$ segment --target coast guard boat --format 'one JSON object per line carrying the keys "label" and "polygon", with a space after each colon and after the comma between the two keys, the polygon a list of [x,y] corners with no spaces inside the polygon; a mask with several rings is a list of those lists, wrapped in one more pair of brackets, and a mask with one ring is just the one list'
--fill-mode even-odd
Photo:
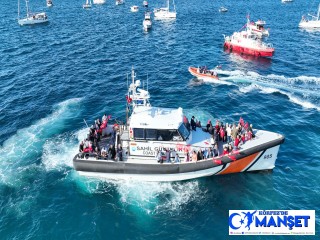
{"label": "coast guard boat", "polygon": [[[197,178],[207,176],[250,171],[270,170],[274,168],[280,146],[284,141],[284,136],[277,133],[261,130],[252,130],[255,137],[245,142],[239,147],[226,154],[219,150],[219,154],[212,155],[208,153],[212,146],[212,136],[207,130],[195,125],[192,116],[191,121],[191,128],[182,108],[164,108],[151,106],[149,101],[150,95],[148,91],[141,88],[141,81],[135,79],[136,75],[132,67],[131,77],[133,82],[128,86],[127,103],[127,124],[119,122],[111,124],[111,117],[103,116],[101,126],[96,127],[92,126],[86,142],[80,144],[79,152],[73,157],[73,165],[80,175],[97,178],[108,179],[133,179],[145,181],[177,181]],[[223,148],[223,143],[219,141],[214,144],[215,148]],[[200,151],[207,153],[198,158]],[[195,151],[199,154],[194,158]],[[188,153],[193,153],[192,158]],[[106,153],[110,151],[110,157]]]}

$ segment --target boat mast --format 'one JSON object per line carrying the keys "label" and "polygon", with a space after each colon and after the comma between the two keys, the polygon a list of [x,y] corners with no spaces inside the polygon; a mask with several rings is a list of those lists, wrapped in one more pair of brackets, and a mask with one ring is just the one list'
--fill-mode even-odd
{"label": "boat mast", "polygon": [[317,17],[317,21],[319,21],[320,13],[320,4],[319,2],[318,8]]}
{"label": "boat mast", "polygon": [[20,18],[20,0],[18,0],[18,21]]}
{"label": "boat mast", "polygon": [[29,17],[29,11],[28,4],[28,0],[26,0],[26,7],[27,13],[27,17]]}

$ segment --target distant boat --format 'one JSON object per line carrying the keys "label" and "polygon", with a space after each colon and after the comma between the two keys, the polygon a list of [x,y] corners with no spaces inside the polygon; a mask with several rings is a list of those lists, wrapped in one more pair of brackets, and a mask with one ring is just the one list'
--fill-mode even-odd
{"label": "distant boat", "polygon": [[106,2],[106,0],[93,0],[93,4],[105,4]]}
{"label": "distant boat", "polygon": [[173,6],[174,10],[172,11],[170,11],[169,4],[169,0],[167,0],[167,6],[163,8],[154,9],[154,18],[158,20],[167,19],[172,19],[176,18],[176,12],[174,0],[173,2]]}
{"label": "distant boat", "polygon": [[227,12],[228,10],[228,9],[222,6],[222,7],[219,8],[219,12]]}
{"label": "distant boat", "polygon": [[151,29],[152,25],[151,16],[151,12],[147,11],[146,13],[145,11],[145,17],[143,21],[143,27],[144,31],[147,31]]}
{"label": "distant boat", "polygon": [[26,4],[26,18],[21,18],[20,20],[20,0],[18,0],[18,21],[19,25],[30,25],[44,23],[48,22],[48,18],[45,12],[39,13],[32,13],[29,11],[28,2],[30,1],[26,0],[25,0]]}
{"label": "distant boat", "polygon": [[316,16],[315,16],[311,14],[307,14],[312,18],[305,18],[303,15],[298,27],[305,28],[310,28],[308,29],[315,28],[320,28],[320,2],[318,6],[318,11]]}
{"label": "distant boat", "polygon": [[116,5],[120,5],[124,4],[124,0],[116,0]]}
{"label": "distant boat", "polygon": [[86,2],[83,6],[84,9],[89,8],[93,7],[92,6],[91,0],[86,0]]}
{"label": "distant boat", "polygon": [[53,4],[52,0],[48,0],[46,1],[47,7],[52,7],[53,5]]}
{"label": "distant boat", "polygon": [[286,3],[293,2],[293,0],[280,0],[283,2],[281,3]]}
{"label": "distant boat", "polygon": [[132,13],[133,12],[138,12],[139,11],[139,7],[135,5],[130,7]]}
{"label": "distant boat", "polygon": [[147,1],[143,1],[143,5],[144,7],[148,7],[148,2]]}

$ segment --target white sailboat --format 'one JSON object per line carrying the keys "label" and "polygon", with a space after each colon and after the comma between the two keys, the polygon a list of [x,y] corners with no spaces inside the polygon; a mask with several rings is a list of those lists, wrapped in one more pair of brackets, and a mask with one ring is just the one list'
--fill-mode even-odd
{"label": "white sailboat", "polygon": [[307,14],[312,18],[305,18],[303,15],[298,27],[305,28],[320,28],[320,2],[318,6],[318,11],[316,16],[311,14]]}
{"label": "white sailboat", "polygon": [[123,5],[124,4],[124,0],[116,0],[116,5]]}
{"label": "white sailboat", "polygon": [[91,0],[86,0],[86,2],[83,6],[83,8],[91,8],[92,6]]}
{"label": "white sailboat", "polygon": [[167,0],[167,6],[163,8],[154,9],[154,17],[156,20],[169,19],[175,19],[176,17],[176,12],[174,0],[173,1],[173,6],[174,10],[172,11],[170,11],[169,2],[169,0]]}
{"label": "white sailboat", "polygon": [[30,25],[42,23],[48,22],[48,18],[45,12],[39,13],[32,13],[29,11],[28,0],[25,0],[26,4],[26,9],[27,15],[26,13],[26,18],[20,18],[20,0],[18,0],[18,21],[19,25]]}

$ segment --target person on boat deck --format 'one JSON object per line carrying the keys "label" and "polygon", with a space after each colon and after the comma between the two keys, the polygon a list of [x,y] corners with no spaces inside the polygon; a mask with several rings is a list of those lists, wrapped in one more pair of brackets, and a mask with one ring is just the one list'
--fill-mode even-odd
{"label": "person on boat deck", "polygon": [[179,154],[177,152],[175,158],[175,163],[180,163],[180,161]]}
{"label": "person on boat deck", "polygon": [[230,124],[227,123],[226,126],[227,142],[228,143],[232,142],[231,141],[231,132],[232,132]]}
{"label": "person on boat deck", "polygon": [[[174,162],[177,154],[174,148],[171,152],[170,157],[170,159],[174,159]],[[173,163],[172,160],[171,162]]]}
{"label": "person on boat deck", "polygon": [[192,154],[192,160],[193,162],[197,162],[197,154],[195,150],[194,150]]}
{"label": "person on boat deck", "polygon": [[219,155],[219,151],[217,141],[214,145],[213,152],[214,157],[220,156]]}
{"label": "person on boat deck", "polygon": [[190,122],[192,130],[196,131],[196,123],[194,119],[196,118],[193,116],[192,117]]}
{"label": "person on boat deck", "polygon": [[96,145],[94,153],[96,154],[96,157],[97,159],[100,158],[101,154],[100,156],[100,151],[98,147]]}
{"label": "person on boat deck", "polygon": [[110,145],[108,152],[108,153],[110,156],[112,160],[114,160],[116,155],[116,151],[114,146],[112,145]]}
{"label": "person on boat deck", "polygon": [[238,135],[235,140],[234,145],[234,149],[237,150],[238,150],[241,140],[241,135]]}
{"label": "person on boat deck", "polygon": [[223,150],[223,154],[221,155],[228,155],[229,153],[228,148],[225,146]]}
{"label": "person on boat deck", "polygon": [[188,151],[184,154],[186,155],[185,160],[187,162],[191,161],[190,160],[190,155]]}
{"label": "person on boat deck", "polygon": [[103,147],[101,151],[101,155],[104,159],[105,158],[107,157],[107,151],[105,147]]}
{"label": "person on boat deck", "polygon": [[170,151],[168,148],[166,151],[166,161],[167,163],[171,162],[170,156],[171,154],[170,155]]}
{"label": "person on boat deck", "polygon": [[197,120],[196,121],[196,127],[201,127],[201,122]]}
{"label": "person on boat deck", "polygon": [[107,115],[105,113],[102,118],[102,122],[107,120]]}
{"label": "person on boat deck", "polygon": [[228,148],[228,152],[231,153],[232,153],[233,149],[233,147],[231,143],[229,143]]}
{"label": "person on boat deck", "polygon": [[201,149],[199,149],[197,153],[197,161],[199,161],[203,159],[203,155]]}
{"label": "person on boat deck", "polygon": [[155,156],[156,159],[158,163],[163,163],[161,151],[159,150],[157,150]]}
{"label": "person on boat deck", "polygon": [[82,153],[84,149],[84,143],[82,140],[79,146],[79,152],[81,152]]}
{"label": "person on boat deck", "polygon": [[117,150],[117,157],[118,161],[123,161],[123,156],[122,147],[119,143]]}

